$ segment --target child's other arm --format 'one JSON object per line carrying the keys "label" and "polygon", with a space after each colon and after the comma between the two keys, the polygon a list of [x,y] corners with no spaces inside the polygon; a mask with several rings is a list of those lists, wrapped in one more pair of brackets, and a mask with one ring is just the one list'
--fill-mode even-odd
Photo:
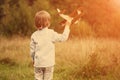
{"label": "child's other arm", "polygon": [[34,63],[35,50],[35,43],[33,38],[31,38],[30,45],[30,55]]}

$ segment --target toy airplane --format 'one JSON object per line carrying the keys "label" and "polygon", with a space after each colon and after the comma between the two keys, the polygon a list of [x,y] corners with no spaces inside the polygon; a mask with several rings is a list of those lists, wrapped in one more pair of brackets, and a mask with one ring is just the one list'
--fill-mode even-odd
{"label": "toy airplane", "polygon": [[60,22],[60,23],[63,27],[66,22],[66,20],[71,21],[72,21],[71,24],[75,24],[78,23],[81,18],[82,14],[83,15],[80,7],[78,8],[72,12],[72,13],[68,15],[64,15],[65,11],[66,10],[61,11],[60,9],[57,9],[58,12],[61,17],[65,19],[64,20]]}

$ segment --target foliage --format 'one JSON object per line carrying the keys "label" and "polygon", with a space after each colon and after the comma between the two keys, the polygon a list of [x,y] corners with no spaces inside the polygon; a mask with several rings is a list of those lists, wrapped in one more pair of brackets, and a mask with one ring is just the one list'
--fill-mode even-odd
{"label": "foliage", "polygon": [[30,33],[32,29],[33,24],[31,12],[29,7],[24,0],[5,0],[5,4],[4,5],[0,5],[0,7],[2,7],[4,15],[5,15],[2,19],[1,17],[1,21],[0,30],[1,34],[6,35],[18,35],[16,34],[22,35],[26,35],[30,34]]}
{"label": "foliage", "polygon": [[[43,0],[45,1],[37,0],[1,0],[0,3],[0,35],[4,35],[8,36],[19,35],[26,36],[31,35],[32,32],[35,31],[34,22],[34,16],[36,12],[40,10],[44,10],[48,11],[51,15],[52,16],[51,27],[49,27],[61,33],[63,31],[64,27],[60,27],[62,26],[58,23],[63,19],[59,17],[57,13],[56,8],[59,8],[63,10],[65,9],[67,11],[64,13],[68,14],[78,7],[81,6],[83,10],[82,22],[79,22],[79,24],[71,26],[74,27],[70,29],[72,29],[70,37],[71,36],[84,37],[88,37],[92,36],[97,37],[107,37],[116,38],[120,38],[119,32],[120,26],[119,19],[120,21],[120,13],[119,9],[117,9],[118,7],[115,8],[112,0],[75,0],[77,1],[71,0]],[[75,26],[76,28],[76,29],[74,28]],[[84,25],[83,23],[84,21]],[[80,24],[81,23],[83,24]],[[73,30],[74,29],[76,30]]]}

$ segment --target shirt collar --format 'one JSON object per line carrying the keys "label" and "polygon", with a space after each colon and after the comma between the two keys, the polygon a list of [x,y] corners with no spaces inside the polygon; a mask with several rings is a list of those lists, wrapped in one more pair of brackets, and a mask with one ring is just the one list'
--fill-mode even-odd
{"label": "shirt collar", "polygon": [[48,27],[46,27],[41,30],[38,29],[38,31],[43,31],[48,29]]}

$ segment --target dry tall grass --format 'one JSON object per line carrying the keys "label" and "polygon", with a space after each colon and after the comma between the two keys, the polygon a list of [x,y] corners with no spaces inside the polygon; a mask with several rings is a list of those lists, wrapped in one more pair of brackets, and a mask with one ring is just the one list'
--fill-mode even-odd
{"label": "dry tall grass", "polygon": [[[95,80],[119,80],[120,78],[120,72],[119,74],[120,68],[120,49],[120,42],[116,40],[104,39],[96,39],[90,38],[88,39],[84,39],[78,40],[80,39],[74,40],[69,40],[69,41],[62,44],[57,44],[56,47],[56,58],[58,71],[57,72],[60,70],[59,67],[64,68],[63,72],[66,71],[68,71],[68,74],[67,72],[64,74],[68,75],[64,77],[70,76],[68,77],[70,78],[66,80],[71,80],[72,77],[72,80],[82,80],[86,79]],[[66,70],[67,69],[69,70]]]}
{"label": "dry tall grass", "polygon": [[[61,43],[56,43],[56,62],[54,76],[54,80],[119,80],[120,78],[120,42],[119,40],[105,39],[100,39],[88,38],[86,39],[79,39],[69,40],[65,42]],[[18,37],[16,38],[8,39],[4,38],[0,38],[0,80],[33,80],[34,73],[33,72],[33,68],[31,64],[31,61],[29,53],[29,44],[30,40],[27,38],[22,38]]]}

